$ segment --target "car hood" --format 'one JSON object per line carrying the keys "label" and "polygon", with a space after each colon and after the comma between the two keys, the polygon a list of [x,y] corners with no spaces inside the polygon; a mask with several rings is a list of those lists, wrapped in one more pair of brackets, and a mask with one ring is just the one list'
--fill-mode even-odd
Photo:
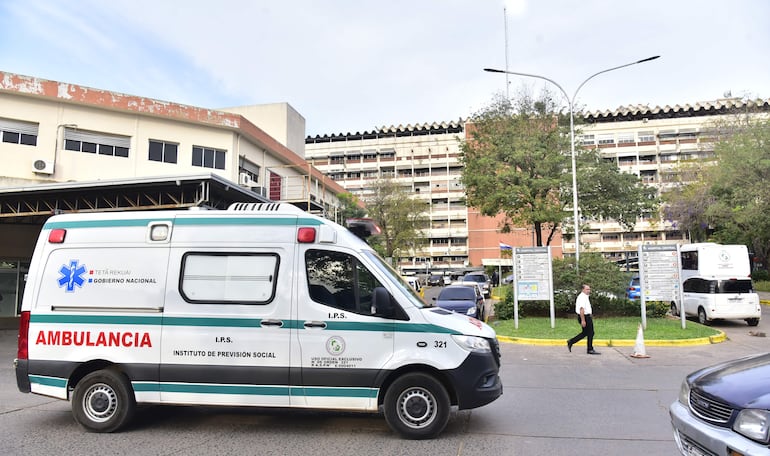
{"label": "car hood", "polygon": [[475,301],[469,300],[436,300],[435,303],[436,306],[446,309],[464,313],[467,309],[475,307],[476,305]]}
{"label": "car hood", "polygon": [[688,380],[693,388],[726,402],[737,408],[755,408],[770,409],[770,352],[759,355],[754,355],[730,361],[696,371],[688,376]]}
{"label": "car hood", "polygon": [[492,339],[496,338],[496,333],[489,325],[475,318],[459,313],[452,312],[438,307],[427,307],[422,309],[422,313],[427,322],[435,325],[440,326],[459,334],[477,336]]}

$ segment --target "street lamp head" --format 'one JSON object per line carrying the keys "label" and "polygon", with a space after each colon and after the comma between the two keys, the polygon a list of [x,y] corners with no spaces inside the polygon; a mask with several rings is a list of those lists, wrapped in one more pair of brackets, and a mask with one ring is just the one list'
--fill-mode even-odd
{"label": "street lamp head", "polygon": [[635,63],[642,63],[654,60],[660,58],[660,55],[656,55],[656,56],[649,57],[638,61]]}

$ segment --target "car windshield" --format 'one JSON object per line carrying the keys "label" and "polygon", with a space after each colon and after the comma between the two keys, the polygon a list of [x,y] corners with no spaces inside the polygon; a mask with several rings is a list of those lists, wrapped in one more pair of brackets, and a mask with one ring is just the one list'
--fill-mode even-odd
{"label": "car windshield", "polygon": [[437,300],[475,300],[475,294],[473,289],[465,287],[457,287],[455,288],[445,288],[439,295]]}
{"label": "car windshield", "polygon": [[469,274],[465,276],[464,275],[463,281],[469,281],[482,282],[486,281],[485,277],[483,275],[475,274]]}
{"label": "car windshield", "polygon": [[386,262],[379,257],[376,252],[368,250],[362,251],[382,273],[385,276],[396,279],[393,282],[408,296],[411,303],[416,307],[420,308],[429,306],[417,293],[415,289],[411,286]]}

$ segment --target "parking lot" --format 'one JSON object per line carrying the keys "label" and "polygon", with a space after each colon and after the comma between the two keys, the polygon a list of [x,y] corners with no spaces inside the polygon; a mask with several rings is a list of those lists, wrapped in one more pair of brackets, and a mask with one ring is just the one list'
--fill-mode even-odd
{"label": "parking lot", "polygon": [[648,359],[631,359],[632,347],[602,347],[602,356],[589,356],[559,347],[502,344],[502,377],[505,388],[503,397],[482,408],[454,413],[446,431],[433,441],[406,441],[391,433],[380,415],[280,411],[259,409],[180,407],[149,407],[141,410],[133,427],[121,433],[108,435],[84,433],[74,422],[67,402],[17,392],[12,364],[15,353],[15,331],[0,330],[0,417],[2,454],[130,454],[134,455],[211,454],[270,454],[293,455],[320,454],[350,455],[376,451],[382,454],[467,455],[572,455],[576,454],[677,455],[666,409],[675,398],[684,375],[702,366],[748,354],[767,351],[769,339],[749,334],[770,332],[770,309],[763,305],[764,318],[755,329],[742,322],[725,322],[714,325],[728,334],[728,341],[719,344],[681,347],[647,347]]}

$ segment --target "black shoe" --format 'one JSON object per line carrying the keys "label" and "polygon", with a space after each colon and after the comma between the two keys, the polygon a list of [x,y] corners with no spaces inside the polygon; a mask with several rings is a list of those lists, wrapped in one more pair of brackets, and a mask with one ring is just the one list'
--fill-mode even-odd
{"label": "black shoe", "polygon": [[571,351],[571,349],[573,344],[568,340],[567,342],[567,346],[570,353]]}
{"label": "black shoe", "polygon": [[601,353],[594,350],[590,350],[586,352],[588,353],[586,354],[595,355],[601,355]]}

